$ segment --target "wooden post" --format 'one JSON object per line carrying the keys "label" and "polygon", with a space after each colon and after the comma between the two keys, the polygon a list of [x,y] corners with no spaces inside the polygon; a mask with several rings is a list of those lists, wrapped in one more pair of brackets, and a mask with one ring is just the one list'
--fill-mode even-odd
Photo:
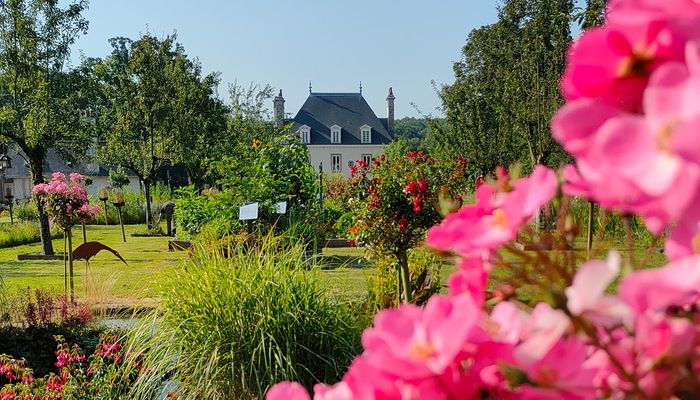
{"label": "wooden post", "polygon": [[85,222],[82,222],[81,225],[82,225],[83,243],[85,243],[87,242],[86,235],[86,227]]}
{"label": "wooden post", "polygon": [[118,213],[119,225],[120,223],[122,234],[124,244],[125,242],[126,244],[126,240],[124,226],[122,219],[121,207],[117,207]]}
{"label": "wooden post", "polygon": [[589,202],[588,224],[587,237],[587,253],[590,258],[590,253],[592,249],[593,238],[594,232],[594,225],[593,227],[594,220],[594,216],[595,206],[594,202],[590,201]]}

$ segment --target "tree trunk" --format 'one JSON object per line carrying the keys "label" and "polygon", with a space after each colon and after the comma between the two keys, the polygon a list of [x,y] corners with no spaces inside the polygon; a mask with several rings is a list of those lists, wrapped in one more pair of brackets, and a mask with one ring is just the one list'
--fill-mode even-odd
{"label": "tree trunk", "polygon": [[[40,227],[40,236],[43,255],[53,255],[54,253],[52,243],[49,219],[43,208],[43,202],[36,196],[34,196],[38,212]],[[34,186],[40,183],[44,183],[43,170],[43,157],[37,158],[32,157],[29,161],[30,165],[31,179]]]}
{"label": "tree trunk", "polygon": [[151,183],[150,179],[142,179],[142,183],[144,187],[144,192],[146,203],[146,208],[145,212],[146,218],[146,225],[150,228],[153,222],[152,220],[151,203]]}
{"label": "tree trunk", "polygon": [[399,262],[399,267],[401,272],[402,290],[402,299],[404,304],[410,303],[412,299],[412,291],[410,279],[410,274],[408,262],[408,256],[406,250],[401,250],[396,254]]}

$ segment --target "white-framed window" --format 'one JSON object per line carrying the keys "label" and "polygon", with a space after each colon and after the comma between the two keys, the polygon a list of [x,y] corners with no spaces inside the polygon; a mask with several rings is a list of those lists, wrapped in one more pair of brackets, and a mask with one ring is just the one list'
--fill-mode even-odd
{"label": "white-framed window", "polygon": [[371,142],[371,127],[367,125],[363,125],[360,129],[361,137],[361,143],[364,144],[370,144]]}
{"label": "white-framed window", "polygon": [[362,154],[361,159],[362,157],[362,160],[365,164],[370,165],[370,162],[371,164],[373,158],[372,154]]}
{"label": "white-framed window", "polygon": [[331,143],[336,144],[340,144],[341,142],[341,127],[337,125],[333,125],[331,128]]}
{"label": "white-framed window", "polygon": [[341,154],[331,154],[331,172],[336,173],[342,172],[341,171],[341,165],[342,159]]}
{"label": "white-framed window", "polygon": [[310,127],[304,125],[299,128],[300,141],[304,144],[310,144]]}

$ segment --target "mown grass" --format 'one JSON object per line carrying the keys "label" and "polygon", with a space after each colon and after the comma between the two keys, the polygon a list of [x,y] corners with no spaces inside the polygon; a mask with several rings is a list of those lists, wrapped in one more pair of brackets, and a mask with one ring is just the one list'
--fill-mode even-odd
{"label": "mown grass", "polygon": [[[129,265],[125,266],[108,253],[102,252],[90,262],[91,294],[99,296],[101,302],[126,305],[158,303],[158,289],[164,277],[176,272],[184,253],[167,252],[167,237],[130,237],[131,233],[139,232],[145,229],[143,225],[126,225],[127,243],[122,242],[119,226],[87,226],[88,240],[101,242],[116,249],[124,256]],[[360,248],[341,248],[337,249],[325,249],[318,262],[324,266],[318,277],[331,295],[347,300],[360,301],[365,299],[367,292],[367,276],[373,272],[373,265],[364,258],[364,250]],[[39,288],[57,291],[63,291],[63,261],[17,261],[17,255],[21,253],[37,253],[41,251],[39,243],[0,249],[0,275],[10,295],[20,289]],[[666,262],[665,256],[657,251],[639,248],[633,250],[635,264],[647,267],[658,267]],[[591,258],[603,259],[611,248],[625,250],[625,245],[620,241],[595,241]],[[76,285],[78,297],[85,295],[85,264],[79,261],[76,265]],[[452,262],[446,259],[441,278],[443,284],[454,269]],[[578,239],[576,246],[578,258],[585,261],[586,256],[584,239]],[[74,233],[75,247],[83,242],[79,226]],[[54,239],[55,251],[63,251],[63,239]]]}
{"label": "mown grass", "polygon": [[[108,252],[101,252],[90,261],[89,274],[94,287],[100,288],[103,293],[104,301],[112,303],[134,303],[142,300],[151,301],[155,300],[161,275],[171,273],[181,260],[182,254],[167,252],[167,237],[141,238],[129,237],[130,234],[144,229],[139,225],[126,226],[127,243],[122,243],[121,232],[118,226],[87,226],[87,241],[98,241],[116,249],[126,260],[129,265],[125,265]],[[40,288],[52,291],[63,291],[63,284],[64,261],[19,261],[16,256],[23,253],[40,253],[41,247],[39,243],[0,249],[0,275],[9,294],[25,288]],[[85,296],[85,261],[75,261],[75,279],[77,296]],[[74,230],[74,248],[82,243],[82,233],[80,227]],[[53,239],[54,251],[63,252],[63,238]]]}

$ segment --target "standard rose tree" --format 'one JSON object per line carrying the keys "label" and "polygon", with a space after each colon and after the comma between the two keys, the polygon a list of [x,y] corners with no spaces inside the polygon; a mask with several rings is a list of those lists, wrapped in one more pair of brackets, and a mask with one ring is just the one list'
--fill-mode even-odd
{"label": "standard rose tree", "polygon": [[[700,2],[689,0],[612,0],[608,2],[607,22],[601,27],[585,32],[572,47],[562,85],[567,102],[551,123],[556,138],[575,159],[575,164],[565,167],[560,174],[538,166],[529,177],[514,181],[501,172],[496,183],[484,183],[477,189],[475,204],[465,206],[428,231],[426,243],[440,250],[451,251],[458,259],[458,270],[450,278],[448,296],[433,296],[423,309],[410,305],[380,312],[362,338],[364,352],[355,359],[342,381],[333,385],[315,385],[314,400],[389,399],[700,399],[700,46]],[[646,269],[612,250],[606,259],[583,262],[567,247],[574,244],[576,232],[566,211],[569,195],[585,196],[609,210],[640,215],[652,232],[669,232],[665,247],[671,263],[656,269]],[[557,245],[558,251],[519,251],[511,242],[519,235],[538,238],[529,226],[536,213],[552,201],[558,211]],[[267,400],[308,400],[312,398],[302,386],[284,381],[268,391]],[[487,289],[486,281],[496,268],[508,268],[508,287]]]}
{"label": "standard rose tree", "polygon": [[55,172],[52,176],[52,180],[48,183],[37,184],[32,191],[43,203],[52,225],[58,225],[64,232],[64,294],[67,295],[69,285],[71,301],[74,301],[74,277],[72,253],[72,234],[71,229],[74,225],[87,222],[95,219],[100,210],[99,206],[89,204],[86,190],[82,185],[83,177],[76,173],[71,173],[68,180],[63,173]]}
{"label": "standard rose tree", "polygon": [[441,200],[449,197],[459,199],[466,168],[466,160],[459,156],[453,163],[439,162],[423,152],[410,152],[403,156],[388,156],[382,155],[368,164],[360,160],[351,169],[351,203],[355,220],[355,226],[349,229],[357,243],[367,245],[374,255],[388,255],[396,259],[400,294],[403,302],[411,302],[412,283],[410,278],[407,252],[425,237],[425,231],[442,219],[439,208]]}

